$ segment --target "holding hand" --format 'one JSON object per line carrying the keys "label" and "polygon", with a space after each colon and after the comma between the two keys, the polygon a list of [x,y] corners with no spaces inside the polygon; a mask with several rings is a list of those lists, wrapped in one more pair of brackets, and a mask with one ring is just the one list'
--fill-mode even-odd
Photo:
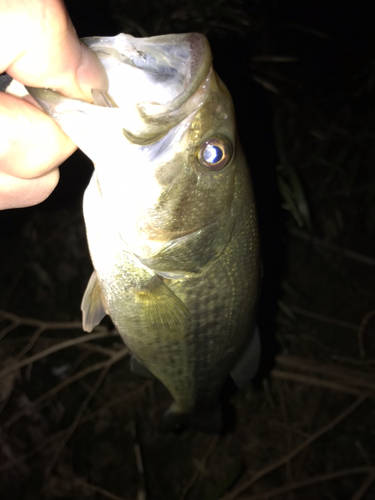
{"label": "holding hand", "polygon": [[[0,0],[0,74],[6,72],[16,80],[27,86],[53,88],[67,96],[91,101],[91,88],[106,90],[107,82],[105,71],[94,54],[80,42],[63,3],[61,0]],[[0,209],[30,206],[41,202],[47,198],[56,186],[59,178],[58,166],[75,151],[76,146],[45,113],[35,106],[31,97],[20,98],[6,93],[0,93]]]}

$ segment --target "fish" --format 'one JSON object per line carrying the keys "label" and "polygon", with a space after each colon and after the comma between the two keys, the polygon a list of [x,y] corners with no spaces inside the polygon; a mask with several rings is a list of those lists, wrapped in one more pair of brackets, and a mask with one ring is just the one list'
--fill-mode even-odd
{"label": "fish", "polygon": [[52,89],[28,88],[29,93],[94,163],[94,173],[84,195],[83,209],[89,249],[94,269],[82,301],[83,329],[89,332],[108,314],[132,354],[131,369],[141,375],[158,379],[169,391],[174,401],[162,417],[159,429],[164,433],[188,426],[204,432],[219,432],[223,425],[220,395],[228,375],[241,387],[254,376],[258,368],[261,348],[255,321],[260,284],[260,253],[256,209],[249,169],[238,138],[233,104],[229,91],[213,69],[211,49],[206,37],[198,32],[137,38],[125,33],[112,37],[90,37],[82,40],[101,61],[108,75],[108,92],[92,89],[93,103],[65,97]]}

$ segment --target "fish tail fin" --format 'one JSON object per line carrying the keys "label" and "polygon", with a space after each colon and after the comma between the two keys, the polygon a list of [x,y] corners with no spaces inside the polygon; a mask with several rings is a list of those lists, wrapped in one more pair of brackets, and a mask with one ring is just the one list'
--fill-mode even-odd
{"label": "fish tail fin", "polygon": [[172,432],[179,432],[189,427],[196,429],[198,431],[209,434],[219,434],[223,432],[224,424],[223,413],[219,404],[212,410],[196,413],[180,413],[175,411],[172,404],[172,407],[166,411],[159,425],[159,432],[163,433]]}

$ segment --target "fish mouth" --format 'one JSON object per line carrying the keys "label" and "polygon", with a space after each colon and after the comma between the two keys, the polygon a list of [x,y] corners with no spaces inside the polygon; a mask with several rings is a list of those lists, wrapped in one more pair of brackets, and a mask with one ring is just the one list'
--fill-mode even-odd
{"label": "fish mouth", "polygon": [[[212,62],[211,50],[205,36],[198,33],[166,35],[147,38],[135,38],[131,35],[121,34],[115,37],[95,37],[82,40],[98,56],[106,70],[109,82],[108,95],[113,104],[123,110],[124,130],[133,142],[145,141],[145,137],[161,135],[189,115],[204,102],[208,87],[203,84],[209,73]],[[138,115],[135,119],[134,112]]]}
{"label": "fish mouth", "polygon": [[114,37],[100,37],[84,38],[83,42],[97,55],[106,70],[109,84],[108,92],[92,89],[94,105],[78,99],[68,98],[51,89],[26,88],[29,92],[49,115],[58,123],[68,135],[72,136],[71,126],[66,124],[64,113],[74,111],[93,116],[92,108],[106,107],[115,108],[110,114],[103,115],[102,120],[110,120],[122,129],[124,137],[130,142],[142,145],[153,143],[190,115],[194,114],[205,102],[209,89],[208,83],[212,61],[210,46],[205,36],[197,33],[165,35],[147,38],[136,38],[127,34],[120,34]]}

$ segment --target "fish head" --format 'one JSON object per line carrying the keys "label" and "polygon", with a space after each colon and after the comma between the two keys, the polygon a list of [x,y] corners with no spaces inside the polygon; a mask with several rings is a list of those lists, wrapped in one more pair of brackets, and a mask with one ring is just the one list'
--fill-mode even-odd
{"label": "fish head", "polygon": [[116,224],[118,233],[130,252],[142,259],[149,259],[161,252],[173,242],[203,230],[227,214],[233,202],[236,165],[236,136],[234,112],[230,94],[212,68],[212,58],[208,41],[203,35],[194,33],[158,36],[149,38],[137,38],[124,34],[113,37],[96,37],[83,40],[99,58],[107,72],[109,85],[107,93],[93,90],[93,103],[67,98],[51,90],[30,89],[30,92],[71,138],[92,160],[95,166],[98,194],[91,210],[105,210]]}

